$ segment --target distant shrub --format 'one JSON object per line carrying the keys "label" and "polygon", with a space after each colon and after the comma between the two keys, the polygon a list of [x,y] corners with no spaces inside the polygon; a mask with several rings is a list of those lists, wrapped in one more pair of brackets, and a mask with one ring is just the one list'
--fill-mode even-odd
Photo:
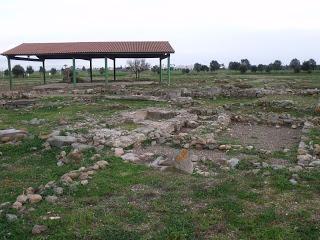
{"label": "distant shrub", "polygon": [[27,66],[26,71],[26,73],[30,74],[30,75],[34,73],[34,68],[33,70],[32,66]]}
{"label": "distant shrub", "polygon": [[160,74],[160,67],[158,65],[154,65],[151,69],[151,71],[155,73]]}
{"label": "distant shrub", "polygon": [[237,70],[237,72],[240,68],[240,65],[242,65],[238,62],[230,62],[228,67],[230,71],[231,70]]}
{"label": "distant shrub", "polygon": [[259,64],[257,68],[257,71],[262,72],[265,70],[265,66],[263,64]]}
{"label": "distant shrub", "polygon": [[181,70],[183,74],[188,74],[190,71],[190,69],[186,68],[185,68]]}
{"label": "distant shrub", "polygon": [[219,61],[213,60],[210,62],[210,71],[215,71],[220,69],[220,64],[217,62]]}
{"label": "distant shrub", "polygon": [[252,65],[251,68],[251,72],[256,73],[258,69],[256,65]]}
{"label": "distant shrub", "polygon": [[206,65],[201,65],[201,71],[209,71],[210,70],[208,66]]}
{"label": "distant shrub", "polygon": [[241,64],[239,68],[240,72],[243,74],[247,72],[248,68],[246,64]]}
{"label": "distant shrub", "polygon": [[15,77],[19,77],[20,76],[24,77],[25,72],[24,68],[20,65],[15,65],[12,70],[12,72]]}
{"label": "distant shrub", "polygon": [[270,65],[266,66],[265,69],[266,73],[270,73],[272,68]]}
{"label": "distant shrub", "polygon": [[55,75],[57,72],[58,71],[54,68],[50,68],[52,69],[50,71],[51,75]]}
{"label": "distant shrub", "polygon": [[293,59],[290,63],[289,67],[294,70],[295,73],[299,73],[301,69],[301,64],[299,60],[297,59]]}

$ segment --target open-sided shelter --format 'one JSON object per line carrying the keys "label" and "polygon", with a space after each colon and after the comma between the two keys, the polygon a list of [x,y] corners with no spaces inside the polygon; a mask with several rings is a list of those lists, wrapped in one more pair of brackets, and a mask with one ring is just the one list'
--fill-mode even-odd
{"label": "open-sided shelter", "polygon": [[92,83],[92,59],[96,59],[101,58],[105,59],[105,82],[108,83],[108,59],[113,60],[114,80],[116,79],[116,58],[159,58],[160,62],[160,82],[162,82],[162,60],[167,58],[168,83],[169,85],[171,80],[170,65],[170,54],[174,53],[174,50],[168,41],[129,41],[125,42],[76,42],[54,43],[24,43],[1,54],[7,57],[10,83],[10,90],[12,87],[11,60],[34,61],[42,62],[44,71],[43,72],[43,80],[45,85],[46,81],[45,60],[54,59],[73,59],[73,84],[76,85],[76,59],[81,59],[90,61],[90,78]]}

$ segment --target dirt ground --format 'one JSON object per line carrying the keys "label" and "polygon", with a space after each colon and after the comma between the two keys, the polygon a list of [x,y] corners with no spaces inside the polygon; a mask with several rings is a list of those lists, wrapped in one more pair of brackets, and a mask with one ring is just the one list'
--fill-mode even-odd
{"label": "dirt ground", "polygon": [[246,146],[251,145],[259,149],[264,149],[272,151],[279,151],[285,148],[291,149],[294,146],[298,144],[301,136],[301,130],[284,127],[277,128],[273,126],[260,125],[238,124],[233,124],[230,128],[231,130],[227,132],[224,132],[222,136],[228,138],[233,138],[241,144]]}

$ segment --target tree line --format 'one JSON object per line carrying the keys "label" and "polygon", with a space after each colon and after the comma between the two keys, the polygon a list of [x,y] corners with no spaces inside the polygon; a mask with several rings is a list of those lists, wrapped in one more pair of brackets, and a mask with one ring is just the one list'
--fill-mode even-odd
{"label": "tree line", "polygon": [[[250,71],[254,73],[259,72],[263,72],[270,73],[271,71],[292,70],[296,73],[298,73],[302,71],[310,73],[315,70],[320,70],[320,66],[316,62],[314,59],[312,59],[305,61],[301,64],[300,60],[296,59],[292,59],[289,65],[283,65],[280,60],[275,60],[274,62],[267,65],[261,64],[256,65],[252,65],[248,59],[243,59],[239,62],[235,61],[231,61],[228,66],[229,70],[239,71],[243,73]],[[209,66],[198,63],[194,63],[193,70],[197,72],[206,71],[216,71],[220,69],[225,69],[224,65],[215,60],[212,60],[209,65]],[[183,73],[188,73],[189,71],[182,69]]]}
{"label": "tree line", "polygon": [[[35,71],[32,66],[27,66],[25,70],[21,65],[15,65],[12,69],[12,73],[14,77],[22,77],[22,78],[26,77],[27,74],[30,75],[34,73]],[[57,69],[55,68],[51,68],[49,72],[50,72],[51,75],[55,75],[57,73]],[[4,72],[4,75],[7,76],[9,75],[9,71],[7,68]],[[40,66],[39,71],[39,73],[43,73],[44,70],[42,66]]]}

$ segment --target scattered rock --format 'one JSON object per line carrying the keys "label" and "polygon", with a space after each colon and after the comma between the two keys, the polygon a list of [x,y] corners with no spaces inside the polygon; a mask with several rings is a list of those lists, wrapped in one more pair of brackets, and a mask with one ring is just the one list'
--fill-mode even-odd
{"label": "scattered rock", "polygon": [[34,235],[38,235],[43,233],[43,232],[47,231],[48,227],[47,229],[47,226],[43,225],[35,225],[32,230],[32,234]]}
{"label": "scattered rock", "polygon": [[53,188],[54,193],[58,195],[62,195],[63,193],[63,188],[61,187],[57,187]]}
{"label": "scattered rock", "polygon": [[58,197],[54,195],[50,196],[48,196],[44,199],[48,202],[51,203],[56,203],[56,202],[58,199]]}
{"label": "scattered rock", "polygon": [[87,185],[88,184],[88,180],[83,180],[79,183],[81,183],[81,185]]}
{"label": "scattered rock", "polygon": [[23,139],[27,137],[27,131],[21,130],[11,129],[8,129],[4,130],[0,130],[0,143],[5,143],[13,141],[17,142],[22,140]]}
{"label": "scattered rock", "polygon": [[30,203],[32,204],[40,202],[42,200],[42,196],[38,194],[28,194],[27,196]]}
{"label": "scattered rock", "polygon": [[320,166],[320,160],[315,160],[317,161],[313,161],[308,165],[311,166],[315,166],[313,167]]}
{"label": "scattered rock", "polygon": [[96,162],[96,166],[97,164],[101,170],[102,169],[106,167],[106,166],[110,164],[108,162],[104,160],[99,160],[101,161]]}
{"label": "scattered rock", "polygon": [[29,124],[34,125],[40,125],[46,123],[46,120],[44,119],[39,119],[35,118],[31,120],[30,119]]}
{"label": "scattered rock", "polygon": [[219,150],[224,150],[222,151],[229,150],[231,149],[231,145],[227,145],[223,144],[219,146]]}
{"label": "scattered rock", "polygon": [[71,152],[67,155],[67,158],[75,162],[79,163],[81,162],[83,158],[83,154],[79,151],[75,150]]}
{"label": "scattered rock", "polygon": [[293,173],[299,172],[303,170],[303,168],[301,166],[297,165],[298,166],[290,167],[289,166],[289,171]]}
{"label": "scattered rock", "polygon": [[6,214],[6,217],[7,221],[11,223],[12,222],[14,222],[18,220],[18,219],[17,215],[11,214]]}
{"label": "scattered rock", "polygon": [[124,155],[124,151],[123,148],[115,148],[114,151],[114,155],[118,157],[122,157],[120,156]]}
{"label": "scattered rock", "polygon": [[9,202],[5,202],[1,204],[0,205],[0,209],[8,208],[9,207],[11,203]]}
{"label": "scattered rock", "polygon": [[91,158],[91,160],[96,161],[101,158],[101,155],[99,154],[94,154]]}
{"label": "scattered rock", "polygon": [[22,207],[22,203],[20,202],[14,202],[12,206],[12,208],[16,209],[17,210],[21,209]]}
{"label": "scattered rock", "polygon": [[297,185],[298,181],[297,183],[297,180],[296,180],[292,178],[292,179],[289,180],[289,182],[293,185]]}
{"label": "scattered rock", "polygon": [[23,195],[19,195],[16,200],[18,202],[22,203],[22,204],[26,203],[28,199],[27,195],[21,194]]}
{"label": "scattered rock", "polygon": [[182,171],[187,173],[192,174],[194,169],[192,161],[189,155],[189,150],[185,149],[182,149],[179,153],[175,158],[174,163],[174,167]]}
{"label": "scattered rock", "polygon": [[121,156],[121,158],[125,161],[134,162],[138,162],[140,160],[138,156],[139,155],[137,155],[133,153],[127,153]]}
{"label": "scattered rock", "polygon": [[77,141],[75,137],[69,136],[52,136],[47,140],[49,144],[53,147],[56,147],[61,148],[65,146],[69,146],[76,142]]}
{"label": "scattered rock", "polygon": [[319,144],[315,144],[314,147],[314,154],[320,156],[320,145]]}
{"label": "scattered rock", "polygon": [[239,159],[235,158],[230,158],[232,159],[228,160],[227,161],[230,167],[234,169],[235,168],[236,168],[240,161]]}

